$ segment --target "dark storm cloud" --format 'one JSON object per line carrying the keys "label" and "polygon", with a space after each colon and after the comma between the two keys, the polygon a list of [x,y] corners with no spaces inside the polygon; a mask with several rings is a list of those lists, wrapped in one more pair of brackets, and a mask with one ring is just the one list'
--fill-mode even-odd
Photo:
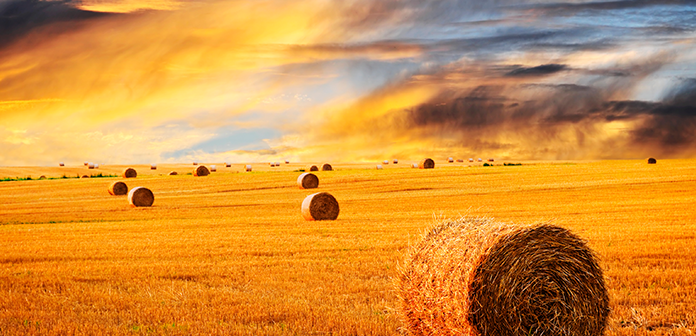
{"label": "dark storm cloud", "polygon": [[534,76],[540,76],[552,74],[565,70],[567,67],[563,64],[545,64],[540,66],[532,67],[519,67],[513,70],[505,75],[511,77]]}
{"label": "dark storm cloud", "polygon": [[[59,23],[77,22],[110,14],[99,13],[81,10],[76,8],[71,5],[72,1],[50,1],[28,0],[10,0],[8,1],[0,1],[0,47],[6,45],[19,39],[28,33],[35,29],[46,26]],[[64,25],[51,30],[51,33],[56,33],[75,28],[68,25]]]}

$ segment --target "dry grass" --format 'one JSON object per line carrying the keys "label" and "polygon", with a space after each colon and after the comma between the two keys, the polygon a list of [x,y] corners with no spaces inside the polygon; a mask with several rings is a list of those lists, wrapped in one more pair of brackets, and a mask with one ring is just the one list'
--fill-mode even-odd
{"label": "dry grass", "polygon": [[[166,176],[169,170],[190,171],[191,165],[162,165],[152,172],[148,165],[138,166],[138,183],[156,191],[157,201],[150,208],[132,208],[121,198],[110,196],[105,190],[116,178],[0,182],[0,334],[86,334],[397,335],[403,326],[394,310],[399,304],[392,280],[407,250],[434,221],[466,215],[494,217],[500,221],[526,223],[549,220],[585,238],[600,257],[612,308],[606,335],[692,335],[696,327],[696,213],[693,192],[696,188],[696,160],[661,160],[659,165],[647,165],[644,160],[589,162],[573,164],[542,163],[511,167],[450,164],[423,171],[398,165],[375,171],[375,164],[336,164],[337,171],[322,177],[320,191],[328,191],[341,201],[341,216],[335,221],[305,222],[300,213],[300,205],[308,193],[296,187],[297,172],[307,164],[294,163],[277,170],[238,174],[242,164],[201,179],[190,175]],[[64,171],[87,172],[87,167],[68,164],[64,167],[0,168],[0,176],[59,176]],[[105,165],[99,172],[119,174],[126,167]]]}

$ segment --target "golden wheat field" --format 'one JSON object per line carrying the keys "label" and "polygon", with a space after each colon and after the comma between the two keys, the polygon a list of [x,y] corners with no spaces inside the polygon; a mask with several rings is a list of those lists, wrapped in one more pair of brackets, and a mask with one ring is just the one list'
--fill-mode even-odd
{"label": "golden wheat field", "polygon": [[[655,166],[639,160],[579,162],[526,162],[521,166],[484,166],[439,160],[432,170],[412,169],[407,161],[377,171],[374,164],[333,164],[334,171],[318,171],[319,189],[301,190],[295,182],[305,164],[284,164],[276,168],[258,164],[247,174],[239,163],[229,168],[217,163],[218,171],[206,177],[191,176],[194,165],[159,165],[155,171],[148,165],[136,165],[138,178],[109,177],[35,180],[38,176],[55,177],[89,174],[119,174],[128,166],[105,166],[93,171],[81,166],[55,167],[0,167],[0,178],[32,176],[33,180],[0,182],[0,335],[139,334],[279,335],[398,335],[403,332],[393,280],[409,246],[420,240],[420,235],[437,221],[464,216],[484,216],[507,222],[530,223],[545,221],[567,228],[585,239],[601,258],[612,308],[606,335],[692,335],[696,328],[696,160],[659,160]],[[307,222],[299,215],[303,198],[319,190],[333,194],[341,205],[338,221]],[[155,201],[151,208],[131,208],[125,196],[111,196],[107,191],[110,182],[125,181],[130,189],[141,185],[154,191]],[[180,172],[176,177],[166,175],[173,170]]]}

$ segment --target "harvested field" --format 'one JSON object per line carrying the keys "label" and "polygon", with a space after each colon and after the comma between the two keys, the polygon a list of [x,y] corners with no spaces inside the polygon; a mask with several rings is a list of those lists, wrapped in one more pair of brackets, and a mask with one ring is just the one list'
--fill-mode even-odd
{"label": "harvested field", "polygon": [[[0,167],[0,177],[47,175],[46,180],[0,182],[0,334],[74,334],[349,335],[399,335],[404,325],[396,312],[399,302],[394,283],[407,252],[435,222],[464,215],[492,217],[501,222],[532,223],[547,221],[581,236],[598,256],[604,272],[611,310],[605,335],[692,335],[696,328],[696,214],[693,192],[696,188],[696,160],[662,160],[655,166],[640,160],[581,162],[523,162],[523,166],[448,164],[425,170],[399,164],[375,170],[376,162],[361,164],[336,163],[337,171],[322,177],[320,190],[329,192],[340,201],[340,215],[336,221],[304,221],[299,210],[309,191],[297,188],[297,174],[308,163],[293,163],[272,171],[268,166],[241,175],[242,163],[202,179],[186,174],[170,178],[166,173],[172,170],[191,172],[191,164],[160,164],[156,172],[147,165],[131,165],[138,170],[137,184],[157,192],[153,207],[134,208],[122,197],[110,196],[104,188],[121,177],[79,179],[49,179],[68,172],[73,177],[87,169],[78,162],[59,167]],[[101,172],[120,175],[127,166],[106,165]]]}

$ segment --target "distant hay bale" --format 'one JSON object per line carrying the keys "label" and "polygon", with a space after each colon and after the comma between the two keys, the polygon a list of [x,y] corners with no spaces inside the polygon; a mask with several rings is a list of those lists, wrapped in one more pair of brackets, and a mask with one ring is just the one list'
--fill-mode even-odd
{"label": "distant hay bale", "polygon": [[94,169],[99,169],[99,164],[95,164],[94,167]]}
{"label": "distant hay bale", "polygon": [[519,226],[497,223],[488,219],[463,219],[437,225],[426,234],[421,242],[412,247],[399,274],[398,289],[401,302],[400,310],[404,324],[411,335],[550,335],[597,336],[603,334],[610,310],[603,274],[594,254],[583,240],[564,228],[546,224]]}
{"label": "distant hay bale", "polygon": [[657,162],[655,158],[649,158],[647,161],[648,164],[656,164],[656,162]]}
{"label": "distant hay bale", "polygon": [[95,168],[95,164],[91,162],[89,162],[88,165],[88,169],[93,169]]}
{"label": "distant hay bale", "polygon": [[89,164],[89,162],[84,162],[84,166],[88,166]]}
{"label": "distant hay bale", "polygon": [[424,159],[419,163],[419,168],[422,169],[433,169],[435,165],[435,163],[432,159],[428,158]]}
{"label": "distant hay bale", "polygon": [[39,180],[44,180],[48,178],[45,176],[45,175],[41,175],[39,178]]}
{"label": "distant hay bale", "polygon": [[385,160],[382,162],[384,165],[388,165],[389,164],[389,160]]}
{"label": "distant hay bale", "polygon": [[309,165],[306,170],[311,172],[312,171],[319,171],[319,168],[315,165]]}
{"label": "distant hay bale", "polygon": [[323,163],[321,170],[324,171],[332,171],[333,169],[331,165],[332,164],[325,163],[324,165]]}
{"label": "distant hay bale", "polygon": [[303,201],[301,210],[303,218],[308,221],[319,220],[336,220],[339,214],[339,205],[335,197],[328,193],[324,192],[320,192],[307,196]]}
{"label": "distant hay bale", "polygon": [[455,160],[451,157],[449,157],[448,160],[449,163],[453,163],[454,161]]}
{"label": "distant hay bale", "polygon": [[90,178],[90,176],[88,175],[82,175],[81,178]]}
{"label": "distant hay bale", "polygon": [[211,173],[210,172],[206,166],[202,165],[197,167],[196,167],[193,172],[193,176],[202,177],[207,176]]}
{"label": "distant hay bale", "polygon": [[128,169],[125,169],[122,175],[123,178],[133,178],[137,177],[137,173],[135,169],[131,168],[126,168]]}
{"label": "distant hay bale", "polygon": [[469,161],[470,162],[474,162],[474,159],[473,158],[469,158],[468,162]]}
{"label": "distant hay bale", "polygon": [[172,171],[167,174],[171,176],[178,175],[178,172],[174,171]]}
{"label": "distant hay bale", "polygon": [[399,160],[398,159],[394,159],[393,162],[393,164],[398,164],[399,162]]}
{"label": "distant hay bale", "polygon": [[246,172],[251,172],[252,170],[252,165],[246,165],[245,168]]}
{"label": "distant hay bale", "polygon": [[461,163],[465,161],[462,159],[459,159],[455,160],[459,163]]}
{"label": "distant hay bale", "polygon": [[378,170],[382,170],[383,168],[383,166],[381,165],[376,165],[376,169]]}
{"label": "distant hay bale", "polygon": [[229,168],[230,166],[231,168],[231,163],[225,163],[225,167]]}
{"label": "distant hay bale", "polygon": [[310,189],[317,188],[319,184],[319,180],[317,176],[315,174],[311,173],[303,173],[298,177],[297,182],[300,189]]}
{"label": "distant hay bale", "polygon": [[494,162],[494,159],[493,158],[489,158],[488,161],[489,162]]}
{"label": "distant hay bale", "polygon": [[154,202],[154,195],[150,189],[143,187],[136,187],[131,190],[128,194],[128,200],[132,207],[147,207],[151,206]]}
{"label": "distant hay bale", "polygon": [[417,163],[412,163],[411,167],[414,168],[419,168],[419,164]]}
{"label": "distant hay bale", "polygon": [[482,162],[484,160],[482,158],[478,158],[478,162]]}
{"label": "distant hay bale", "polygon": [[59,165],[60,167],[64,167],[65,166],[64,162],[60,162]]}
{"label": "distant hay bale", "polygon": [[200,163],[194,161],[193,164],[195,166],[196,166]]}
{"label": "distant hay bale", "polygon": [[120,181],[116,181],[112,183],[111,184],[108,189],[109,194],[114,195],[124,195],[128,194],[128,188],[126,184],[126,183]]}
{"label": "distant hay bale", "polygon": [[291,162],[289,160],[285,160],[285,164],[289,164]]}
{"label": "distant hay bale", "polygon": [[151,164],[151,170],[156,170],[157,169],[157,165],[155,164]]}
{"label": "distant hay bale", "polygon": [[216,169],[216,165],[211,165],[210,172],[214,172],[218,171]]}
{"label": "distant hay bale", "polygon": [[275,163],[273,162],[271,162],[269,163],[270,167],[275,167]]}

